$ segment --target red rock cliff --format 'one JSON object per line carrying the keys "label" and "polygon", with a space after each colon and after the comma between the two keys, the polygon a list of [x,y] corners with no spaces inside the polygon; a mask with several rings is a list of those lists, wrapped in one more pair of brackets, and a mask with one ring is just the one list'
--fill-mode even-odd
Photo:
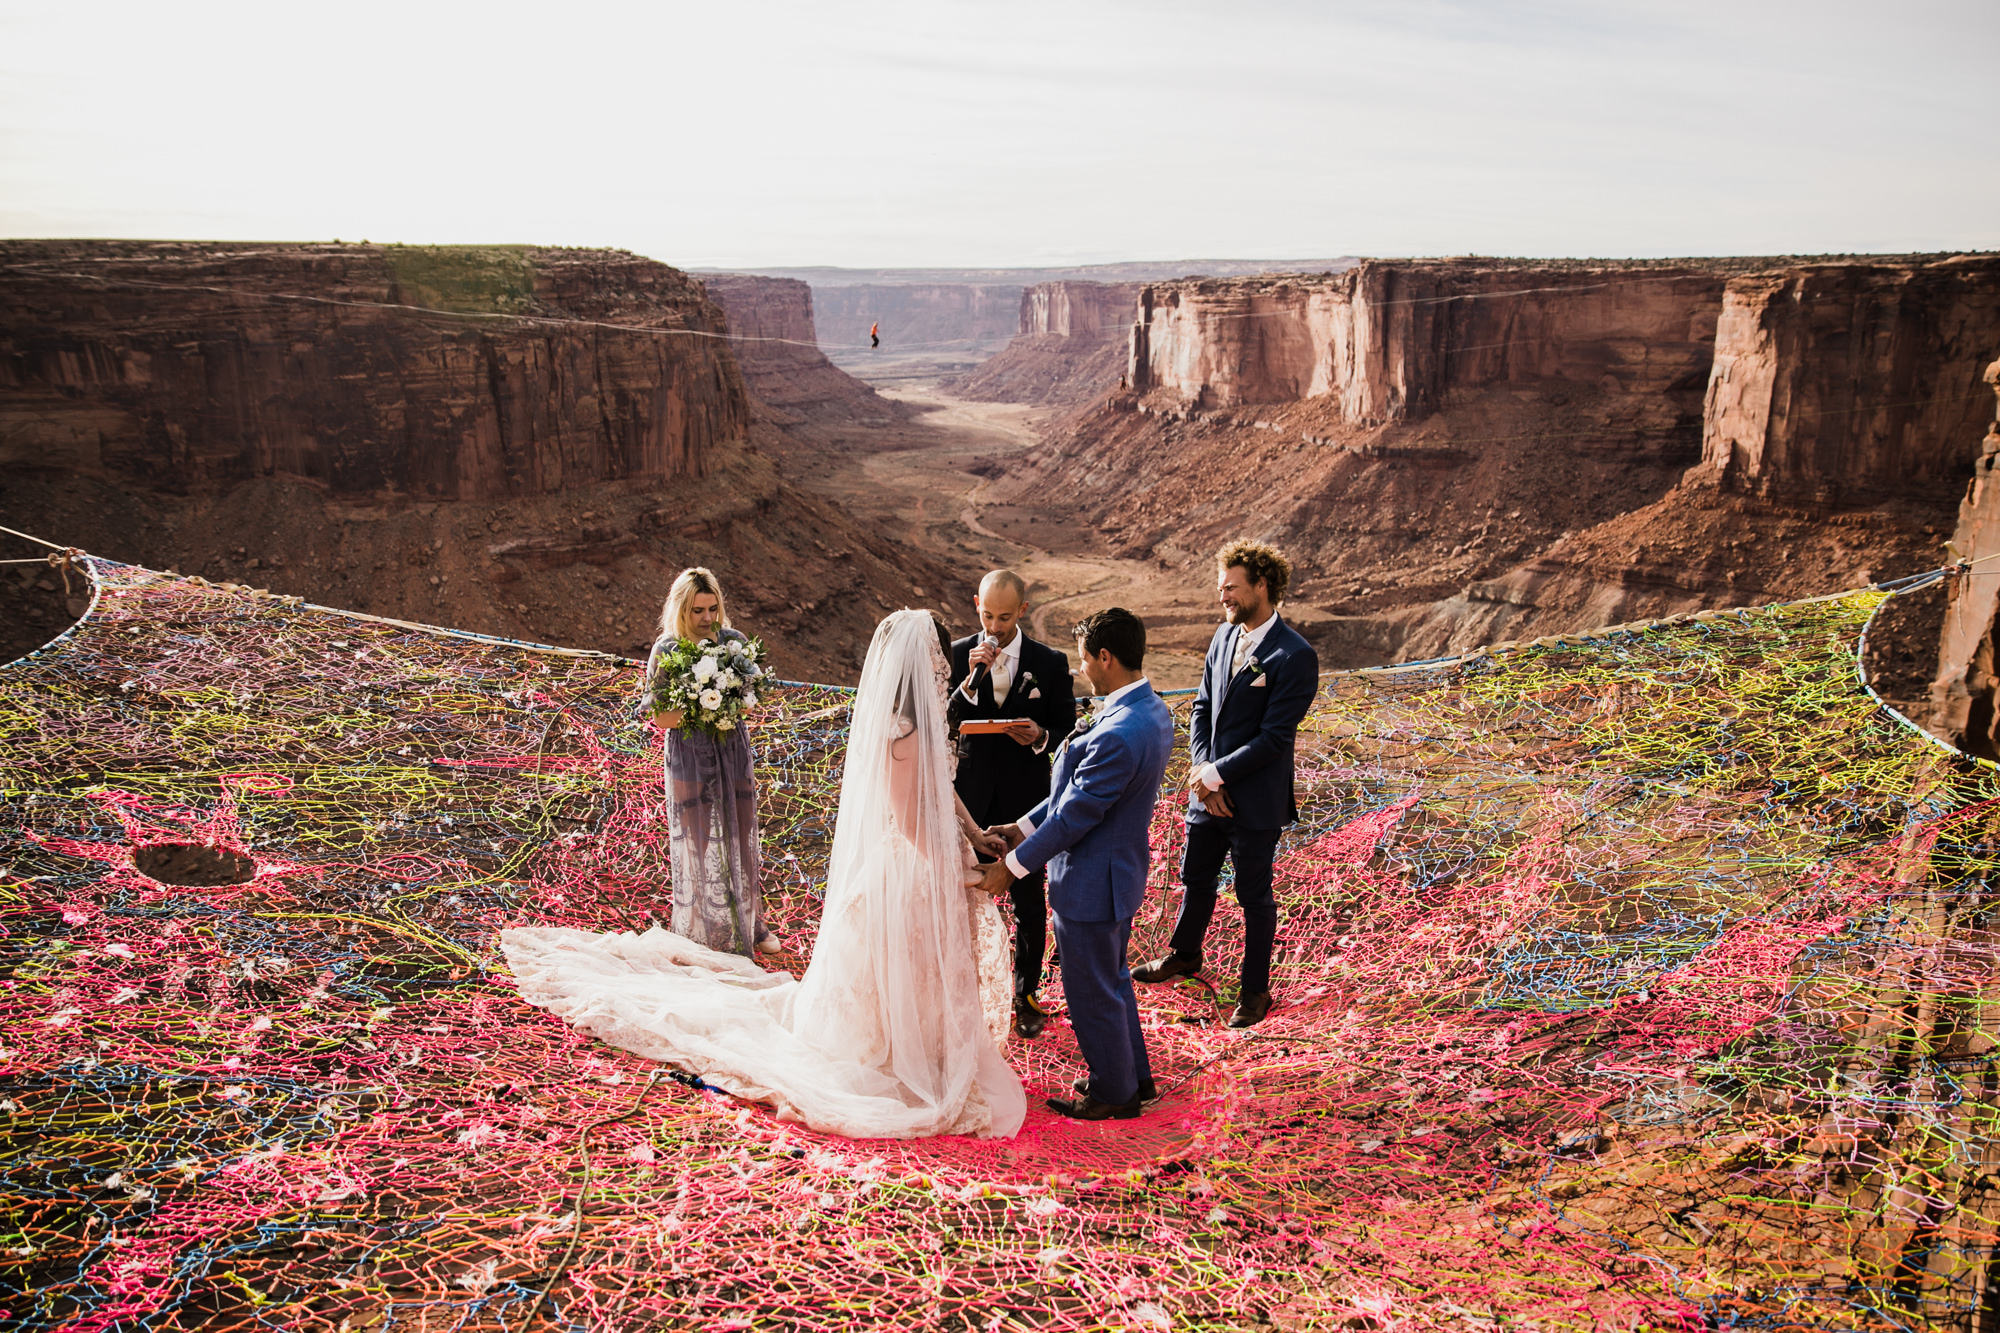
{"label": "red rock cliff", "polygon": [[706,450],[743,434],[748,404],[715,307],[681,271],[625,252],[466,247],[0,242],[0,465],[129,478],[159,491],[214,492],[257,477],[301,477],[337,494],[478,500],[551,493],[606,480],[663,480],[700,475]]}
{"label": "red rock cliff", "polygon": [[[1931,688],[1931,726],[1956,744],[1988,759],[2000,759],[2000,474],[2000,414],[1985,434],[1961,508],[1950,551],[1969,565],[1953,582],[1940,636],[1937,674]],[[2000,395],[2000,360],[1987,367],[1982,378]]]}
{"label": "red rock cliff", "polygon": [[1023,290],[1017,336],[1055,335],[1098,342],[1110,339],[1124,340],[1135,317],[1140,284],[1126,283],[1113,284],[1081,281],[1059,281],[1036,284]]}
{"label": "red rock cliff", "polygon": [[1035,284],[1022,291],[1018,334],[1006,348],[967,374],[945,382],[948,391],[975,400],[1078,405],[1095,401],[1115,386],[1126,367],[1126,349],[1142,284],[1067,280]]}
{"label": "red rock cliff", "polygon": [[1486,261],[1368,261],[1343,273],[1158,283],[1143,288],[1129,349],[1133,387],[1197,409],[1326,397],[1337,404],[1344,424],[1367,426],[1422,418],[1436,410],[1452,390],[1563,380],[1639,394],[1698,388],[1707,376],[1724,273],[1704,266],[1565,263],[1520,264]]}
{"label": "red rock cliff", "polygon": [[1761,496],[1843,503],[1872,502],[1893,495],[1933,495],[1961,486],[1974,459],[1988,396],[1980,384],[1981,369],[2000,345],[2000,256],[1958,256],[1925,262],[1823,264],[1733,278],[1723,296],[1704,416],[1703,461],[1724,489]]}
{"label": "red rock cliff", "polygon": [[[1154,283],[1144,293],[1133,346],[1140,393],[1110,396],[990,486],[996,500],[1053,496],[1125,554],[1184,569],[1192,579],[1220,541],[1248,532],[1283,543],[1300,563],[1292,618],[1318,640],[1326,664],[1350,666],[1459,652],[1486,643],[1686,611],[1807,596],[1933,567],[1976,448],[1980,369],[2000,346],[2000,259],[1869,256],[1841,262],[1725,259],[1670,263],[1370,262],[1353,273]],[[1871,637],[1871,678],[1913,716],[1930,712],[1925,697],[1938,666],[1936,629],[1911,610],[1901,627]],[[1205,614],[1186,632],[1196,648],[1213,625]]]}

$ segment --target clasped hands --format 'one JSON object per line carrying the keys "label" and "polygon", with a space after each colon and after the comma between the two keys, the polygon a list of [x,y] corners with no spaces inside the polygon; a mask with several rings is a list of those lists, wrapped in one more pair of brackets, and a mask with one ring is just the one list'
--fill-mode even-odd
{"label": "clasped hands", "polygon": [[1009,823],[981,829],[981,850],[997,859],[985,868],[983,878],[977,886],[981,891],[990,894],[997,894],[1010,888],[1015,878],[1007,866],[1004,856],[1025,842],[1025,835],[1016,823]]}
{"label": "clasped hands", "polygon": [[1233,805],[1222,788],[1209,789],[1202,780],[1198,769],[1189,779],[1189,790],[1199,800],[1210,815],[1217,817],[1234,817]]}

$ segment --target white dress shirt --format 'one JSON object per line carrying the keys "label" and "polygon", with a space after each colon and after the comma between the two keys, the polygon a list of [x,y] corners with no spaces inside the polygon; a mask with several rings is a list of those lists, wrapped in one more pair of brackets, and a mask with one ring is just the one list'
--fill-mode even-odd
{"label": "white dress shirt", "polygon": [[[1272,628],[1278,623],[1279,614],[1274,610],[1263,623],[1253,630],[1240,631],[1232,650],[1232,655],[1241,649],[1247,640],[1249,656],[1254,657]],[[1220,790],[1224,784],[1214,762],[1210,761],[1204,764],[1197,775],[1203,787],[1210,791]],[[1215,716],[1224,700],[1219,696],[1211,701],[1211,735]],[[1235,673],[1231,672],[1224,682],[1225,693]]]}
{"label": "white dress shirt", "polygon": [[[1096,701],[1091,710],[1093,722],[1110,711],[1116,702],[1141,686],[1149,684],[1148,677],[1142,676],[1127,685]],[[1025,878],[1028,872],[1011,849],[1005,858],[1005,863],[1010,873],[1017,879]],[[1024,838],[1032,836],[1037,826],[1024,814],[1015,821]]]}

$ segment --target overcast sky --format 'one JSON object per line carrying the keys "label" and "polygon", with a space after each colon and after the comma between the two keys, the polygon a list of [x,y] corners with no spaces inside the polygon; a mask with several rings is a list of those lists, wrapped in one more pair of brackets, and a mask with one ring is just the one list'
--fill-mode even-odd
{"label": "overcast sky", "polygon": [[2000,119],[1992,70],[2000,50],[1997,0],[1460,3],[1117,0],[764,4],[746,0],[454,4],[0,0],[0,232],[10,235],[536,243],[623,246],[678,265],[1042,265],[1145,259],[1453,254],[1625,256],[2000,248]]}

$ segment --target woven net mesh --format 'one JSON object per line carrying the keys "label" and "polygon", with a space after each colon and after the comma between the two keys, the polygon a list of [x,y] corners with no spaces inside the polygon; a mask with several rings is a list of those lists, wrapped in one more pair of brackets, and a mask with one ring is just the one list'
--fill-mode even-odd
{"label": "woven net mesh", "polygon": [[[657,735],[632,723],[633,663],[362,618],[95,559],[96,608],[62,640],[0,671],[0,1324],[13,1329],[1244,1328],[1991,1328],[1996,1212],[1993,896],[2000,783],[1887,712],[1856,677],[1856,643],[1886,591],[1673,622],[1410,669],[1329,675],[1300,736],[1301,820],[1280,847],[1279,1008],[1255,1030],[1226,1028],[1240,917],[1219,912],[1205,979],[1139,990],[1164,1099],[1137,1121],[1079,1124],[1036,1109],[1015,1140],[850,1141],[814,1133],[581,1036],[516,998],[494,937],[513,922],[642,928],[671,902]],[[775,690],[757,724],[769,918],[804,968],[822,891],[849,696],[828,686]],[[1174,919],[1180,823],[1163,799],[1134,957],[1161,951]],[[1045,1035],[1008,1047],[1036,1106],[1082,1069],[1059,1005]]]}

